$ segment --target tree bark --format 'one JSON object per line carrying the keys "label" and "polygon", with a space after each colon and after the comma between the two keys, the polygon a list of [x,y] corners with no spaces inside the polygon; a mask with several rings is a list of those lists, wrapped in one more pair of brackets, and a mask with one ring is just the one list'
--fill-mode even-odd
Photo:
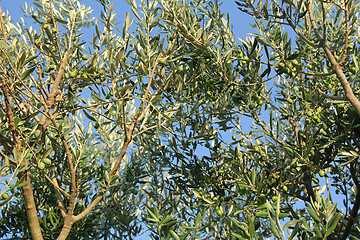
{"label": "tree bark", "polygon": [[19,177],[23,178],[21,182],[24,183],[28,183],[22,187],[22,192],[24,199],[25,206],[27,217],[29,224],[32,237],[33,240],[43,240],[43,237],[41,232],[41,228],[38,220],[37,211],[35,203],[33,191],[31,187],[31,183],[30,178],[29,171],[27,171]]}
{"label": "tree bark", "polygon": [[[74,217],[72,215],[70,216],[66,216],[64,219],[64,225],[57,239],[58,240],[66,240],[71,230],[72,226],[74,222],[72,219]],[[66,219],[70,217],[71,219]]]}
{"label": "tree bark", "polygon": [[326,54],[333,67],[333,69],[335,72],[338,78],[341,83],[345,93],[345,96],[355,109],[358,115],[360,116],[360,102],[358,98],[356,97],[350,84],[340,65],[336,60],[334,56],[331,52],[329,48],[325,42],[323,49],[324,48]]}

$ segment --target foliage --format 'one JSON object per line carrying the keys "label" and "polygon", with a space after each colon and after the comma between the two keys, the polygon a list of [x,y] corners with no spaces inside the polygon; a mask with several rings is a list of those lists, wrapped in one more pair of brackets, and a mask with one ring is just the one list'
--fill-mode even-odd
{"label": "foliage", "polygon": [[[132,238],[140,233],[142,229],[139,216],[145,209],[143,205],[145,193],[151,195],[142,184],[153,180],[151,174],[163,175],[154,161],[141,161],[152,156],[148,144],[170,133],[186,146],[188,139],[209,138],[215,130],[207,124],[199,125],[213,118],[207,114],[202,116],[194,113],[215,111],[221,107],[214,95],[220,91],[221,81],[231,81],[229,74],[233,42],[228,23],[213,24],[210,20],[219,17],[219,10],[216,3],[199,1],[188,7],[176,1],[144,2],[140,5],[132,4],[133,13],[137,17],[136,28],[130,28],[134,22],[127,13],[124,22],[119,24],[111,3],[100,2],[104,9],[96,21],[92,14],[93,10],[77,1],[34,1],[34,7],[24,6],[25,17],[34,21],[30,27],[25,21],[14,26],[6,14],[2,22],[1,62],[2,86],[1,135],[2,177],[10,176],[3,191],[10,197],[5,197],[3,204],[14,198],[12,202],[2,209],[2,221],[6,230],[1,234],[34,239],[51,238],[92,238],[109,237]],[[186,132],[190,121],[197,130],[190,137]],[[202,87],[215,80],[219,83],[209,90]],[[86,35],[84,28],[93,28],[92,37]],[[212,97],[205,95],[211,90]],[[23,217],[26,208],[27,220]],[[100,226],[93,230],[94,225]],[[16,227],[21,224],[24,228]]]}
{"label": "foliage", "polygon": [[[2,237],[45,239],[133,239],[146,231],[153,239],[262,239],[270,237],[278,239],[336,239],[359,239],[359,145],[360,103],[357,97],[359,93],[359,3],[355,1],[282,1],[235,1],[240,10],[254,17],[254,27],[259,31],[250,38],[236,42],[230,28],[230,22],[219,10],[219,2],[210,0],[178,1],[128,1],[135,19],[126,14],[123,23],[119,21],[112,4],[107,1],[97,1],[102,8],[100,17],[94,16],[93,9],[75,1],[36,1],[34,7],[24,6],[24,15],[35,22],[14,24],[7,13],[1,21],[1,85],[0,134],[1,174],[3,186],[1,217]],[[243,123],[253,123],[251,128]]]}

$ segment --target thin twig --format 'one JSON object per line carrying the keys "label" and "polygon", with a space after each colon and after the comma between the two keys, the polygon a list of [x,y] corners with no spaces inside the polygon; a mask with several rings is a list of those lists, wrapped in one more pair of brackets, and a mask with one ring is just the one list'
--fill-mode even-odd
{"label": "thin twig", "polygon": [[317,90],[324,98],[333,99],[331,100],[335,100],[350,101],[345,97],[335,96],[324,93],[323,91],[317,88]]}
{"label": "thin twig", "polygon": [[341,56],[341,59],[339,63],[340,66],[344,64],[347,55],[349,36],[350,29],[349,24],[349,15],[348,11],[349,11],[348,7],[348,3],[349,2],[345,1],[345,8],[344,12],[345,16],[345,23],[346,27],[345,32],[345,42]]}
{"label": "thin twig", "polygon": [[345,229],[341,238],[341,240],[346,240],[350,234],[351,230],[352,229],[357,218],[360,207],[360,193],[359,188],[360,186],[358,181],[358,177],[357,175],[358,171],[356,170],[356,166],[354,166],[354,160],[350,165],[350,170],[351,176],[354,182],[357,189],[356,193],[353,207],[351,211],[350,210],[350,215]]}

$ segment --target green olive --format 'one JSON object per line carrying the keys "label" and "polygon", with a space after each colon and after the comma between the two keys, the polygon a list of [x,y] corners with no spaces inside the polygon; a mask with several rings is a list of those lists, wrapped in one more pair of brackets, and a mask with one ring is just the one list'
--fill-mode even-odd
{"label": "green olive", "polygon": [[10,196],[6,193],[4,193],[1,195],[1,199],[4,200],[8,198]]}
{"label": "green olive", "polygon": [[292,59],[294,60],[291,60],[291,63],[296,66],[297,65],[299,64],[297,60],[296,59]]}
{"label": "green olive", "polygon": [[38,167],[41,171],[42,170],[45,168],[45,163],[41,162],[39,162]]}
{"label": "green olive", "polygon": [[71,74],[70,75],[69,74],[70,78],[72,78],[76,77],[77,73],[73,71],[69,73]]}
{"label": "green olive", "polygon": [[259,106],[263,105],[264,104],[263,100],[258,100],[258,102],[257,102]]}

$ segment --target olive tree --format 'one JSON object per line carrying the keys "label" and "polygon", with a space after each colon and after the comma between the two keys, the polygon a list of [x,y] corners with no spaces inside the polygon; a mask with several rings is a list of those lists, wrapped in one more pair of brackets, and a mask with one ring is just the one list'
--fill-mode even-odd
{"label": "olive tree", "polygon": [[[220,16],[218,3],[214,1],[193,1],[189,2],[171,1],[129,1],[135,20],[127,13],[120,23],[113,4],[107,1],[100,1],[92,8],[76,0],[67,1],[35,0],[32,6],[25,4],[23,21],[14,25],[9,15],[0,11],[1,91],[0,129],[1,179],[2,183],[1,236],[38,239],[86,239],[118,237],[132,239],[143,230],[140,214],[151,212],[149,196],[153,196],[147,184],[156,182],[155,175],[160,176],[165,173],[159,167],[157,160],[164,148],[155,140],[166,139],[173,143],[168,147],[177,147],[180,143],[184,149],[194,140],[210,139],[216,131],[210,124],[213,118],[209,113],[223,111],[225,99],[216,99],[215,94],[222,92],[225,85],[234,81],[232,64],[236,47],[228,22]],[[93,15],[94,7],[102,9],[99,17]],[[190,125],[194,128],[190,136],[187,130]],[[166,165],[166,157],[161,162]]]}
{"label": "olive tree", "polygon": [[[236,42],[230,27],[230,21],[219,10],[219,1],[129,1],[134,19],[128,13],[120,24],[112,3],[100,0],[101,16],[93,18],[92,9],[75,1],[34,1],[35,7],[24,7],[25,17],[34,20],[33,24],[12,24],[8,15],[1,15],[1,132],[0,137],[2,162],[1,174],[4,184],[1,226],[13,236],[37,239],[48,238],[123,238],[132,239],[143,231],[144,223],[153,239],[186,239],[197,238],[236,239],[291,238],[312,239],[359,238],[359,222],[358,141],[360,120],[358,103],[359,3],[355,1],[235,1],[240,10],[253,16],[256,33],[250,38]],[[87,35],[86,27],[93,29],[92,36]]]}
{"label": "olive tree", "polygon": [[[360,194],[359,189],[359,82],[359,53],[360,49],[359,28],[359,3],[355,1],[305,1],[235,1],[240,10],[254,17],[254,27],[257,31],[249,38],[240,42],[233,50],[234,59],[230,67],[235,80],[222,86],[224,91],[219,92],[208,89],[206,94],[224,100],[220,104],[227,109],[216,115],[211,122],[219,129],[234,131],[232,139],[218,131],[212,140],[190,142],[191,146],[164,148],[159,154],[161,160],[170,158],[171,168],[163,178],[167,184],[152,184],[154,194],[160,191],[166,192],[164,199],[152,198],[157,207],[147,210],[151,216],[147,220],[155,236],[162,230],[175,238],[206,237],[218,239],[262,239],[268,237],[279,239],[356,239],[360,238],[359,225]],[[179,193],[179,200],[189,215],[174,207],[174,193]],[[195,154],[200,144],[209,149],[209,154],[202,156]],[[244,124],[244,118],[253,123],[250,131]],[[192,127],[184,132],[190,132],[196,128]],[[182,165],[176,166],[179,161]]]}
{"label": "olive tree", "polygon": [[[360,238],[359,225],[359,208],[360,204],[359,181],[359,125],[360,121],[359,92],[359,53],[360,49],[359,28],[359,1],[293,1],[236,1],[240,10],[254,17],[254,26],[257,31],[252,40],[242,46],[250,62],[238,66],[241,75],[250,82],[263,87],[257,93],[246,88],[239,91],[235,97],[239,102],[234,111],[254,121],[254,128],[248,133],[243,132],[239,121],[237,131],[247,142],[234,148],[231,161],[231,177],[246,204],[231,219],[241,230],[233,233],[233,237],[249,239],[266,237],[270,235],[278,239],[290,238],[315,239],[356,239]],[[274,69],[275,73],[268,75],[270,69]],[[258,72],[256,65],[262,65]],[[221,175],[229,176],[227,171]]]}

